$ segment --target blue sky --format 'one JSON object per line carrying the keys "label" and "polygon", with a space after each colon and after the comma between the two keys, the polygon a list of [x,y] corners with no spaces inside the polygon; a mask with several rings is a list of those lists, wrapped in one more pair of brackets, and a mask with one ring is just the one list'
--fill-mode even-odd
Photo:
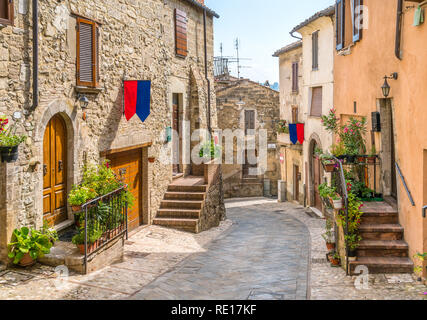
{"label": "blue sky", "polygon": [[[220,19],[215,19],[215,55],[220,55],[220,43],[223,43],[223,56],[237,56],[234,47],[234,40],[239,37],[240,43],[240,57],[253,59],[249,61],[242,61],[243,65],[252,67],[241,69],[241,76],[257,81],[264,82],[268,80],[272,83],[279,81],[278,59],[271,56],[276,50],[296,40],[289,35],[289,31],[297,25],[315,13],[333,4],[334,0],[209,0],[205,0],[206,4],[220,15]],[[237,69],[235,65],[231,70],[233,75],[237,75]]]}

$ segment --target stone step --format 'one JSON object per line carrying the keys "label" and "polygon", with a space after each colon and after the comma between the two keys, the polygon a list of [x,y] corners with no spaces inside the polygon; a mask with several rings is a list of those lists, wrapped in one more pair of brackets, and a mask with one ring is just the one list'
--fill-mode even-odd
{"label": "stone step", "polygon": [[157,215],[158,218],[174,218],[195,219],[199,219],[200,217],[201,212],[200,210],[180,209],[159,209]]}
{"label": "stone step", "polygon": [[207,185],[173,185],[173,184],[168,186],[168,191],[171,192],[206,192]]}
{"label": "stone step", "polygon": [[360,257],[355,261],[349,263],[349,269],[351,275],[355,275],[355,270],[357,266],[366,266],[368,269],[370,274],[382,274],[405,273],[413,273],[414,269],[413,262],[409,258],[405,257]]}
{"label": "stone step", "polygon": [[202,209],[203,201],[199,201],[181,200],[162,200],[161,202],[160,209],[167,209],[165,208],[172,209],[194,209],[198,210]]}
{"label": "stone step", "polygon": [[363,216],[362,217],[362,225],[365,224],[397,224],[399,223],[398,212],[364,212]]}
{"label": "stone step", "polygon": [[164,199],[167,200],[204,200],[205,198],[205,193],[203,192],[173,192],[169,191],[165,193]]}
{"label": "stone step", "polygon": [[195,233],[198,233],[198,219],[185,219],[165,218],[156,218],[153,220],[153,224],[156,225],[174,229],[184,231]]}
{"label": "stone step", "polygon": [[399,240],[362,240],[357,251],[357,256],[360,257],[408,257],[408,252],[409,246],[405,241]]}
{"label": "stone step", "polygon": [[398,224],[365,224],[360,226],[359,230],[361,236],[363,240],[402,240],[403,238],[404,229]]}

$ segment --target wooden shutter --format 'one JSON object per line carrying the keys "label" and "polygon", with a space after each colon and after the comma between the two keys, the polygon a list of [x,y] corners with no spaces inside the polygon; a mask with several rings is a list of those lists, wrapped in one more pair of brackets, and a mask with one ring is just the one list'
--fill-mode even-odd
{"label": "wooden shutter", "polygon": [[255,111],[253,110],[246,110],[245,113],[245,128],[246,134],[248,134],[248,130],[254,130],[255,128]]}
{"label": "wooden shutter", "polygon": [[185,12],[178,9],[175,9],[175,28],[176,50],[176,54],[182,57],[186,57],[187,55],[187,15]]}
{"label": "wooden shutter", "polygon": [[311,116],[316,116],[320,117],[322,114],[322,87],[315,87],[313,88],[312,89],[312,93],[311,112]]}
{"label": "wooden shutter", "polygon": [[77,85],[82,86],[97,87],[99,74],[98,47],[99,38],[98,33],[98,28],[96,23],[92,21],[80,18],[78,18],[77,21]]}
{"label": "wooden shutter", "polygon": [[363,5],[363,0],[352,0],[353,6],[353,13],[352,17],[353,25],[353,42],[356,42],[361,40],[362,36],[362,24],[361,26],[363,15],[363,11],[361,6]]}
{"label": "wooden shutter", "polygon": [[294,124],[298,123],[298,107],[292,107],[292,123]]}
{"label": "wooden shutter", "polygon": [[343,49],[344,45],[345,35],[345,0],[337,0],[336,3],[336,50],[340,50]]}
{"label": "wooden shutter", "polygon": [[13,24],[14,12],[13,0],[0,0],[0,23],[2,24],[11,25]]}
{"label": "wooden shutter", "polygon": [[299,74],[298,62],[294,62],[292,65],[292,89],[293,93],[297,93],[299,89],[298,84],[298,72]]}
{"label": "wooden shutter", "polygon": [[314,70],[318,69],[318,43],[319,31],[317,31],[312,34],[312,69]]}

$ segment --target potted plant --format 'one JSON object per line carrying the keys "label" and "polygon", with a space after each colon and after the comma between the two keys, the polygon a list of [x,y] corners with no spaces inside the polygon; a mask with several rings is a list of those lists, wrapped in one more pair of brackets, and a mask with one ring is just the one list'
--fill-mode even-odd
{"label": "potted plant", "polygon": [[342,160],[345,159],[345,155],[344,157],[345,152],[345,148],[342,142],[341,141],[332,145],[330,149],[332,154],[333,155],[338,159]]}
{"label": "potted plant", "polygon": [[337,193],[333,193],[332,195],[331,193],[330,199],[333,205],[333,208],[336,210],[341,210],[343,208],[343,204],[342,197]]}
{"label": "potted plant", "polygon": [[330,200],[332,194],[336,193],[336,188],[331,187],[330,188],[326,182],[318,186],[318,188],[320,197],[323,199],[326,205],[329,209],[333,209],[333,206],[331,201]]}
{"label": "potted plant", "polygon": [[154,157],[148,157],[148,162],[150,163],[154,163],[156,158]]}
{"label": "potted plant", "polygon": [[345,239],[347,243],[349,249],[348,256],[349,261],[356,261],[357,257],[357,249],[359,246],[361,240],[362,240],[361,236],[357,233],[352,233],[350,234],[345,236]]}
{"label": "potted plant", "polygon": [[16,135],[16,125],[9,127],[7,130],[6,127],[9,122],[6,117],[0,117],[0,153],[2,162],[6,162],[8,163],[15,162],[18,158],[18,149],[19,145],[25,141],[26,137],[25,135]]}
{"label": "potted plant", "polygon": [[50,242],[51,242],[52,246],[56,243],[55,242],[59,240],[58,234],[56,230],[52,228],[50,228],[46,220],[44,220],[43,225],[43,226],[40,232],[44,235],[48,237]]}
{"label": "potted plant", "polygon": [[285,120],[280,120],[278,123],[277,131],[278,133],[289,134],[289,127],[287,125],[287,121]]}
{"label": "potted plant", "polygon": [[330,173],[334,171],[335,169],[336,162],[333,156],[327,153],[326,154],[322,154],[320,157],[320,159],[324,168],[326,172]]}
{"label": "potted plant", "polygon": [[8,244],[9,250],[8,257],[13,260],[13,263],[24,267],[34,265],[39,257],[43,257],[45,254],[49,254],[52,244],[48,236],[45,235],[40,232],[33,229],[30,230],[28,227],[23,227],[20,229],[14,229],[12,236],[11,243]]}
{"label": "potted plant", "polygon": [[374,164],[376,162],[377,154],[376,148],[375,145],[372,145],[370,154],[369,155],[367,158],[368,163],[370,164]]}
{"label": "potted plant", "polygon": [[[97,249],[97,244],[98,240],[102,237],[102,230],[94,226],[88,228],[87,241],[88,246],[87,251],[88,254],[92,252]],[[72,238],[72,243],[76,245],[82,255],[84,255],[85,251],[85,229],[83,226],[81,229],[80,227],[80,232]]]}
{"label": "potted plant", "polygon": [[217,146],[213,140],[210,142],[206,142],[208,143],[203,144],[199,152],[199,157],[205,160],[213,160],[218,159],[221,155],[221,148],[218,144]]}
{"label": "potted plant", "polygon": [[360,163],[362,164],[366,163],[366,157],[364,156],[358,156],[357,160],[359,164]]}
{"label": "potted plant", "polygon": [[338,253],[336,252],[332,252],[334,253],[331,253],[329,257],[330,257],[330,261],[332,266],[339,266],[340,264],[340,257]]}
{"label": "potted plant", "polygon": [[89,201],[89,200],[93,199],[97,197],[97,195],[96,191],[92,188],[82,185],[79,186],[75,185],[72,189],[69,195],[68,200],[73,212],[77,213],[82,211],[82,205]]}
{"label": "potted plant", "polygon": [[326,231],[322,236],[326,243],[326,246],[329,252],[333,251],[335,248],[335,244],[334,237],[332,229],[333,225],[333,223],[328,219],[326,222]]}

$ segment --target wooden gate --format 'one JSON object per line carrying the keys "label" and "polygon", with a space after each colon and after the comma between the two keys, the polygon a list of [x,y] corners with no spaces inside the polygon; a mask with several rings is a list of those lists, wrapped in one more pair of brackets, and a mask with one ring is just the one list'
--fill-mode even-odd
{"label": "wooden gate", "polygon": [[67,212],[67,135],[65,122],[60,115],[55,115],[49,122],[46,128],[43,143],[43,209],[44,219],[51,226],[56,225],[68,219]]}

